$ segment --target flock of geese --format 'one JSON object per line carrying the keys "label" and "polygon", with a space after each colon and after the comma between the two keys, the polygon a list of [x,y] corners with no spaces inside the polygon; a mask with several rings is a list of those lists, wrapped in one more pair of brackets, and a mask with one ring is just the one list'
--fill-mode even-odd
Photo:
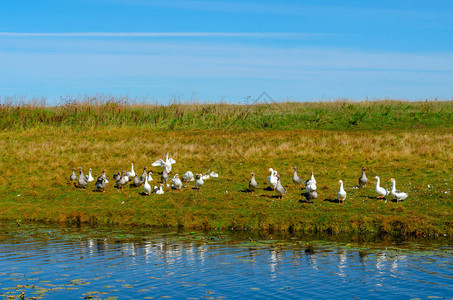
{"label": "flock of geese", "polygon": [[[147,167],[145,166],[141,175],[135,174],[133,162],[131,165],[131,170],[120,172],[113,174],[114,186],[121,190],[131,181],[131,187],[139,187],[143,185],[143,194],[147,196],[152,192],[156,194],[164,194],[163,186],[170,187],[178,192],[183,188],[183,182],[195,181],[195,189],[200,189],[204,184],[204,180],[214,177],[218,177],[218,174],[214,172],[206,175],[201,174],[196,174],[195,179],[193,174],[190,170],[183,174],[182,179],[177,173],[171,180],[171,185],[167,183],[169,179],[169,175],[172,170],[172,165],[177,162],[172,158],[169,158],[169,153],[167,153],[165,160],[161,159],[156,160],[151,166],[162,166],[161,181],[159,187],[157,186],[151,187],[150,182],[154,180],[152,179],[153,171],[147,171]],[[79,167],[79,176],[76,175],[75,168],[73,168],[70,180],[76,182],[76,186],[80,188],[86,188],[89,182],[92,182],[96,180],[92,177],[92,170],[90,167],[88,175],[84,175],[81,167]],[[104,192],[108,182],[105,169],[97,179],[95,185],[97,191]]]}
{"label": "flock of geese", "polygon": [[[297,167],[293,165],[294,172],[292,180],[294,184],[299,185],[302,189],[302,182],[305,186],[305,192],[302,194],[307,202],[311,202],[318,197],[316,182],[313,171],[311,174],[311,178],[304,181],[297,175]],[[373,177],[377,180],[375,190],[378,199],[385,199],[386,203],[386,197],[390,194],[395,198],[397,203],[401,200],[403,200],[408,197],[407,193],[400,191],[396,189],[396,182],[393,177],[389,180],[393,185],[391,190],[388,190],[380,186],[380,178],[377,176]],[[280,176],[276,170],[269,168],[270,175],[267,178],[270,187],[277,192],[280,199],[286,194],[286,189],[281,185]],[[344,188],[342,180],[339,180],[340,188],[337,194],[338,203],[344,204],[347,194]],[[358,180],[357,188],[365,187],[368,182],[368,179],[365,172],[367,168],[363,167],[362,170],[362,175]],[[258,188],[258,184],[255,178],[255,173],[251,172],[252,177],[249,183],[249,188],[252,193]]]}
{"label": "flock of geese", "polygon": [[[150,184],[153,180],[153,171],[147,171],[147,167],[145,166],[141,175],[135,174],[133,162],[131,165],[131,170],[127,172],[125,171],[114,174],[112,178],[115,182],[114,186],[121,190],[124,186],[130,182],[132,187],[139,187],[143,185],[143,194],[148,196],[152,192],[156,194],[164,194],[164,185],[179,192],[183,186],[183,182],[195,181],[195,189],[200,189],[204,184],[204,180],[213,177],[218,177],[218,174],[214,172],[204,175],[200,173],[195,175],[191,171],[187,171],[181,178],[177,173],[171,180],[171,185],[168,183],[172,169],[172,165],[176,163],[174,159],[169,157],[167,152],[165,160],[161,159],[156,160],[151,166],[162,166],[161,180],[160,185],[152,188]],[[304,181],[297,175],[297,167],[293,165],[294,173],[292,179],[295,184],[301,188],[304,183],[306,191],[302,194],[307,202],[311,202],[318,197],[317,188],[317,183],[313,172],[311,172],[311,177]],[[385,199],[390,193],[398,202],[408,197],[407,193],[400,191],[396,189],[396,181],[392,177],[389,181],[393,184],[391,191],[380,186],[380,178],[375,175],[376,183],[375,192],[378,194],[377,199]],[[270,174],[267,179],[271,189],[276,191],[280,200],[286,194],[286,190],[281,183],[281,178],[277,171],[271,168],[268,170]],[[92,175],[92,170],[90,167],[88,175],[84,175],[81,167],[79,167],[79,178],[75,172],[75,167],[70,177],[70,181],[75,181],[78,187],[85,188],[89,182],[95,181]],[[108,181],[105,169],[97,179],[95,185],[97,191],[105,192]],[[340,188],[337,194],[338,203],[344,204],[347,194],[344,188],[343,181],[339,179]],[[369,182],[365,172],[366,168],[362,167],[362,175],[358,180],[357,188],[364,187]],[[258,184],[255,178],[255,173],[251,172],[252,177],[249,183],[249,189],[253,194],[258,187]]]}

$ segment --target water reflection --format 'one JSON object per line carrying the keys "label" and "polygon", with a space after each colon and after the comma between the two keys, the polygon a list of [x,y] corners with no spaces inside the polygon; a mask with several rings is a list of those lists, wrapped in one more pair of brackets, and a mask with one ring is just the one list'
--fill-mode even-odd
{"label": "water reflection", "polygon": [[54,298],[60,297],[75,298],[88,296],[99,297],[117,296],[123,298],[164,297],[225,297],[242,298],[249,297],[296,298],[344,298],[353,296],[369,298],[400,296],[413,297],[444,296],[452,294],[453,278],[451,248],[436,252],[410,252],[392,249],[355,249],[345,245],[331,245],[323,243],[305,246],[305,243],[275,245],[263,243],[263,245],[231,240],[209,242],[205,237],[187,236],[182,241],[178,235],[169,236],[148,231],[146,235],[125,239],[116,238],[114,233],[107,232],[87,233],[83,236],[71,237],[56,234],[51,236],[32,230],[28,233],[18,229],[0,237],[0,287],[4,295],[19,295],[23,290],[28,297],[42,295]]}

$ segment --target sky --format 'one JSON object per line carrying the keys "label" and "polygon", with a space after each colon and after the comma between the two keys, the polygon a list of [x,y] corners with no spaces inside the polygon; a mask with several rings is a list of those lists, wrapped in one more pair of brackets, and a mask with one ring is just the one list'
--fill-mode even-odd
{"label": "sky", "polygon": [[139,97],[162,103],[199,101],[245,103],[255,100],[265,91],[274,101],[325,101],[345,98],[353,100],[392,99],[418,100],[433,99],[446,100],[453,99],[453,1],[386,0],[376,1],[274,1],[260,0],[227,1],[88,0],[16,0],[3,2],[0,7],[0,97],[46,97],[49,101],[57,104],[61,97],[79,97],[85,95],[98,95]]}

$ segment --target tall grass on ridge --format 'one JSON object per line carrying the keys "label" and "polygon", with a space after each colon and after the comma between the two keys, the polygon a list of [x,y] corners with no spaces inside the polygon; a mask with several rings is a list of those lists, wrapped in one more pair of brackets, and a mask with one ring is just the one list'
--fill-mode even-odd
{"label": "tall grass on ridge", "polygon": [[37,99],[32,103],[3,100],[0,105],[0,130],[11,130],[18,131],[39,127],[52,127],[82,130],[99,126],[141,127],[162,130],[209,129],[228,130],[253,130],[260,129],[273,130],[303,129],[348,130],[385,129],[453,127],[453,101],[440,102],[436,101],[412,102],[384,100],[378,101],[351,102],[347,101],[298,103],[290,102],[248,105],[218,104],[188,104],[152,105],[129,102],[128,98],[113,98],[109,99],[93,97],[85,100],[70,99],[57,106],[47,106],[45,98]]}

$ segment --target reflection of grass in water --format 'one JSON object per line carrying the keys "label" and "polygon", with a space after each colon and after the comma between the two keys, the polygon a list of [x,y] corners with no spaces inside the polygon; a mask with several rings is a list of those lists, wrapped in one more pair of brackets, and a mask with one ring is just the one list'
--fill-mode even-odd
{"label": "reflection of grass in water", "polygon": [[[340,236],[322,235],[311,236],[276,232],[271,234],[260,232],[238,232],[226,230],[222,231],[187,231],[163,229],[156,229],[152,230],[134,227],[123,227],[119,229],[113,229],[109,227],[63,227],[57,228],[52,225],[31,224],[23,223],[19,228],[12,223],[2,223],[7,227],[11,227],[6,238],[0,235],[0,242],[3,238],[7,243],[9,239],[38,240],[48,241],[53,240],[82,241],[86,242],[90,240],[96,243],[100,242],[108,244],[123,243],[134,243],[138,245],[162,243],[169,247],[193,244],[197,246],[204,245],[223,245],[243,247],[258,247],[262,248],[273,247],[279,247],[283,249],[297,247],[311,246],[319,248],[343,248],[341,249],[380,251],[384,249],[391,251],[413,251],[421,253],[425,251],[436,251],[450,254],[449,238],[440,238],[423,240],[412,238],[402,239],[390,236],[361,238],[349,235]],[[30,268],[31,274],[42,272],[38,269]]]}
{"label": "reflection of grass in water", "polygon": [[[214,245],[227,245],[231,247],[241,247],[249,249],[270,250],[279,253],[290,251],[303,255],[309,255],[318,254],[329,255],[337,253],[358,253],[362,257],[384,253],[388,260],[397,259],[402,255],[423,256],[440,256],[451,257],[453,251],[452,247],[442,247],[440,239],[430,247],[420,242],[416,243],[405,243],[400,246],[384,243],[383,245],[352,242],[336,242],[317,239],[313,240],[297,238],[293,236],[280,237],[275,234],[271,235],[274,239],[255,239],[250,237],[245,241],[237,240],[237,233],[231,234],[223,233],[222,238],[215,241]],[[119,292],[123,293],[125,289],[135,289],[134,285],[123,279],[116,279],[117,286],[112,285],[102,286],[103,289],[90,290],[90,286],[93,288],[96,281],[107,277],[97,276],[93,278],[78,278],[68,279],[67,284],[63,284],[42,279],[39,284],[17,285],[3,290],[8,291],[8,295],[16,295],[23,291],[27,296],[31,294],[46,297],[53,295],[58,295],[66,290],[79,289],[83,292],[82,296],[88,296],[104,298]],[[214,236],[213,232],[199,232],[195,231],[182,233],[159,231],[158,232],[137,230],[137,232],[132,231],[121,241],[127,243],[134,242],[139,248],[142,243],[154,244],[163,241],[166,246],[180,246],[183,251],[185,245],[193,245],[194,238],[202,238],[196,245],[209,245],[210,237]],[[50,230],[54,233],[53,237],[56,241],[63,240],[70,240],[67,235],[74,235],[76,231],[80,232],[79,236],[73,240],[78,243],[94,236],[101,238],[110,234],[108,229],[72,228],[61,228],[43,227],[38,230],[34,224],[22,224],[20,227],[3,226],[11,232],[10,238],[15,238],[14,233],[21,233],[21,238],[26,239],[30,236],[36,236],[38,231],[46,240],[50,239],[46,233]],[[113,231],[112,236],[126,235],[128,228]],[[253,261],[246,256],[236,256],[237,261]],[[23,273],[1,273],[0,275],[23,276]],[[107,243],[117,243],[116,239],[106,238]],[[148,292],[147,288],[133,291],[136,292]],[[162,278],[152,277],[149,279],[162,280]],[[186,286],[188,282],[180,282],[181,285]],[[192,283],[203,287],[202,283]],[[34,267],[29,271],[37,271]]]}

